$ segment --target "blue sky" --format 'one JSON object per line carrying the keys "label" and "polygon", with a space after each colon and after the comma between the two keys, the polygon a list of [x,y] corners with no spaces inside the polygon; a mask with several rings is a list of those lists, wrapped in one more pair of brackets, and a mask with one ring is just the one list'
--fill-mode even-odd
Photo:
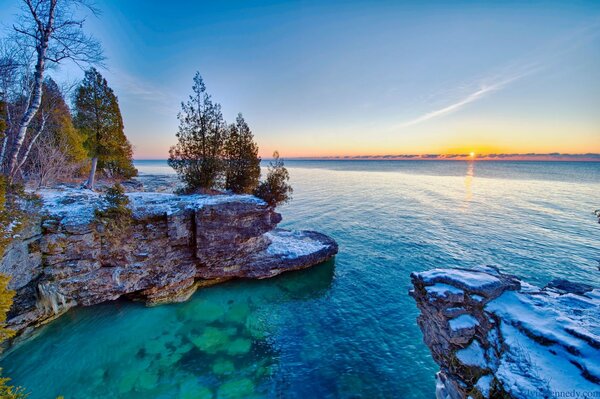
{"label": "blue sky", "polygon": [[[600,152],[600,1],[489,2],[313,1],[280,2],[256,1],[96,1],[103,15],[88,19],[88,30],[102,42],[107,57],[105,74],[120,99],[128,136],[134,145],[136,158],[166,158],[169,145],[174,144],[179,104],[188,96],[195,70],[199,70],[215,100],[221,103],[226,119],[231,120],[241,111],[252,127],[264,157],[278,148],[284,156],[369,155],[471,152]],[[0,18],[6,23],[16,11],[16,0],[0,0]],[[83,74],[71,65],[54,72],[60,79],[75,80]]]}

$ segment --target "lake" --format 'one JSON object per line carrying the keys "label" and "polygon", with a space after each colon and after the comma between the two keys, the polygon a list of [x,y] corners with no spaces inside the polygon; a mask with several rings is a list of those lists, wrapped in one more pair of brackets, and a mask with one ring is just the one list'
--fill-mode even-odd
{"label": "lake", "polygon": [[[260,281],[235,281],[200,290],[186,303],[147,308],[143,304],[119,301],[74,310],[40,330],[36,336],[8,352],[0,362],[5,374],[30,391],[30,399],[55,398],[175,398],[433,398],[436,369],[416,323],[417,309],[409,295],[411,272],[439,267],[493,265],[540,286],[557,277],[600,285],[600,226],[592,212],[600,206],[600,163],[539,162],[379,161],[288,161],[295,199],[281,208],[284,228],[319,230],[337,239],[341,249],[335,260],[310,269]],[[164,161],[137,161],[141,175],[172,173]],[[190,343],[189,336],[200,336],[201,342]]]}

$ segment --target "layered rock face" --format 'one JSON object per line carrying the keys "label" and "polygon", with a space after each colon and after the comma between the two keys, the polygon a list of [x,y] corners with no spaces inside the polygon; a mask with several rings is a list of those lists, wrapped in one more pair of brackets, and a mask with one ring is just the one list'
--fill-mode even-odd
{"label": "layered rock face", "polygon": [[256,197],[233,195],[204,196],[200,195],[178,196],[173,194],[140,192],[128,194],[133,214],[132,221],[117,231],[108,229],[94,217],[94,210],[102,204],[102,198],[90,191],[65,189],[60,191],[42,191],[43,205],[31,222],[10,244],[0,264],[0,272],[12,276],[10,287],[18,292],[9,315],[8,326],[20,332],[24,332],[61,314],[73,306],[88,306],[126,295],[153,304],[187,300],[198,287],[234,278],[267,278],[289,270],[305,268],[325,261],[337,253],[337,243],[321,233],[306,231],[293,232],[274,228],[281,220],[281,216]]}
{"label": "layered rock face", "polygon": [[451,269],[436,269],[411,275],[414,288],[411,292],[421,313],[417,320],[435,361],[441,366],[437,376],[436,398],[441,399],[591,397],[600,397],[600,291],[584,284],[576,284],[561,280],[554,281],[542,290],[492,268],[483,268],[479,270]]}

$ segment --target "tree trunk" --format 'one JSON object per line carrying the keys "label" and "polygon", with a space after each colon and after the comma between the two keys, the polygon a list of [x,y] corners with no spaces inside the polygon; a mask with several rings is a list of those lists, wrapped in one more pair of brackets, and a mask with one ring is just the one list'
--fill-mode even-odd
{"label": "tree trunk", "polygon": [[28,158],[30,152],[38,138],[43,132],[45,128],[46,123],[48,116],[42,116],[42,122],[39,130],[36,134],[31,140],[26,151],[23,156],[15,170],[20,172],[23,165],[24,165]]}
{"label": "tree trunk", "polygon": [[15,172],[19,153],[29,126],[41,104],[42,88],[44,76],[45,60],[45,55],[48,45],[47,40],[44,47],[38,51],[38,59],[35,70],[34,77],[34,85],[32,91],[32,99],[19,124],[14,144],[10,150],[8,160],[7,169],[11,175]]}
{"label": "tree trunk", "polygon": [[89,177],[85,185],[85,188],[87,188],[91,190],[94,190],[95,175],[96,171],[98,158],[94,157],[93,159],[92,157],[92,164],[90,172]]}
{"label": "tree trunk", "polygon": [[36,45],[37,59],[34,75],[34,82],[31,99],[25,112],[19,124],[14,144],[10,150],[8,157],[7,170],[11,176],[17,171],[18,157],[29,126],[41,105],[41,101],[45,68],[45,63],[50,37],[54,28],[54,24],[56,0],[52,0],[49,12],[47,25],[44,27],[35,14],[33,15],[39,27],[40,36],[39,41]]}

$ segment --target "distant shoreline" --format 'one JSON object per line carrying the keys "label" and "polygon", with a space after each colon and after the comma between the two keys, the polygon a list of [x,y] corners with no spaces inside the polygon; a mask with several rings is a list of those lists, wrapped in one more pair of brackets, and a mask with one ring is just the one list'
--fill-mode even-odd
{"label": "distant shoreline", "polygon": [[[384,161],[413,162],[419,162],[423,161],[430,162],[517,162],[570,162],[593,163],[600,163],[600,154],[594,154],[594,156],[583,157],[571,156],[566,156],[554,158],[537,158],[533,157],[529,158],[489,157],[478,157],[474,158],[466,157],[458,157],[446,158],[440,157],[436,158],[430,157],[393,158],[377,157],[358,157],[354,158],[348,157],[330,158],[290,157],[286,157],[285,161],[367,161],[380,162]],[[134,159],[134,162],[143,162],[154,161],[167,162],[167,159],[144,158],[142,159]],[[263,161],[270,161],[272,158],[262,158]]]}

